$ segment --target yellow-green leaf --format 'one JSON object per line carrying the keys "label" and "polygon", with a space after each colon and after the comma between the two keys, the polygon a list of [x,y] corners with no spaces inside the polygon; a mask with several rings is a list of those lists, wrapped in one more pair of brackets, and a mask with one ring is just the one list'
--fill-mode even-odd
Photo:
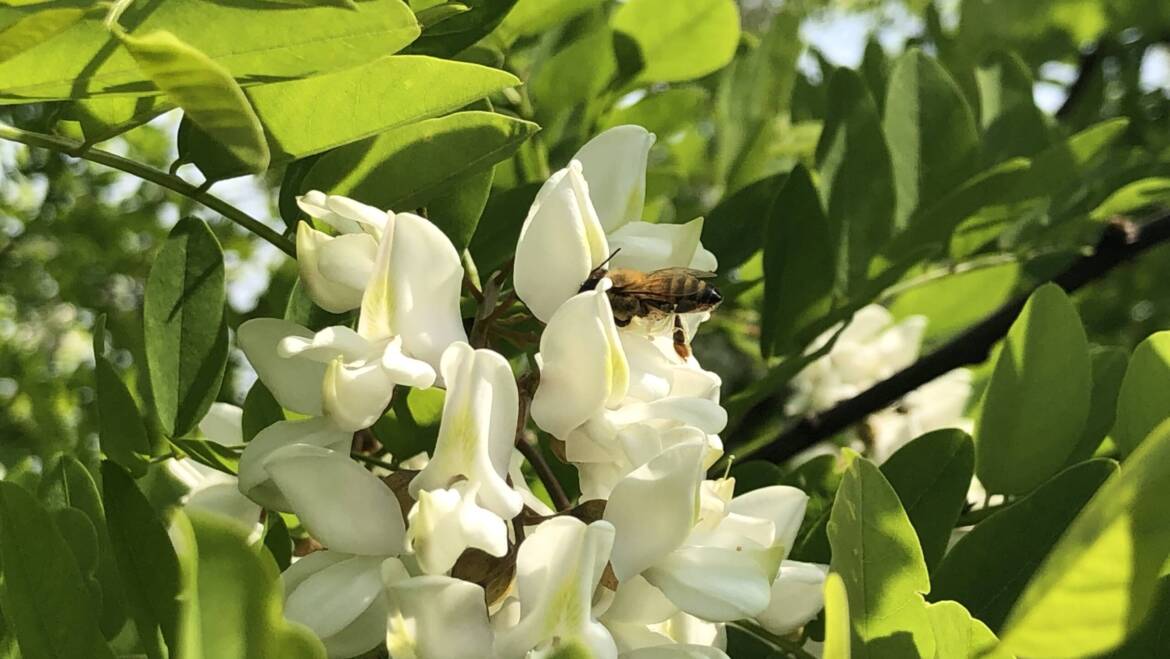
{"label": "yellow-green leaf", "polygon": [[1166,501],[1170,500],[1170,420],[1159,425],[1123,463],[1121,471],[1109,479],[1071,524],[1016,603],[1000,634],[1006,647],[1017,655],[1054,658],[1094,656],[1117,646],[1147,618],[1170,547],[1170,525],[1166,524]]}
{"label": "yellow-green leaf", "polygon": [[66,8],[51,8],[25,15],[0,31],[0,62],[4,62],[66,30],[84,17],[85,9],[74,7]]}
{"label": "yellow-green leaf", "polygon": [[128,34],[121,35],[122,42],[144,73],[197,125],[219,144],[223,146],[251,172],[258,173],[268,168],[270,153],[259,119],[245,95],[228,70],[170,32],[158,31],[139,36]]}
{"label": "yellow-green leaf", "polygon": [[844,583],[839,574],[832,572],[827,575],[824,587],[825,615],[825,635],[823,651],[823,659],[851,659],[851,640],[848,598]]}

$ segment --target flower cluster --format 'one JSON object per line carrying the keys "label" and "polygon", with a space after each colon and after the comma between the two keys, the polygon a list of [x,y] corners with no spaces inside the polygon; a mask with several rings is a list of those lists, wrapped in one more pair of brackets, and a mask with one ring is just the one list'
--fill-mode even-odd
{"label": "flower cluster", "polygon": [[[602,264],[648,272],[673,266],[714,271],[716,258],[700,246],[701,219],[675,226],[642,222],[646,161],[655,137],[638,126],[620,126],[595,137],[543,185],[528,214],[517,245],[512,281],[516,294],[544,326],[536,359],[540,379],[528,405],[508,361],[495,351],[470,346],[460,313],[461,258],[446,236],[426,219],[409,213],[384,212],[347,199],[313,192],[299,199],[301,208],[331,234],[302,223],[298,231],[298,265],[308,293],[319,306],[333,312],[359,311],[356,329],[342,325],[314,332],[287,321],[257,318],[240,326],[237,341],[275,400],[298,417],[268,426],[247,444],[239,464],[239,491],[268,510],[292,513],[323,548],[300,558],[283,574],[286,617],[311,627],[333,657],[354,657],[384,642],[393,658],[536,657],[569,646],[584,648],[595,658],[724,657],[724,623],[750,618],[779,635],[796,630],[819,613],[825,567],[786,560],[804,515],[807,496],[795,488],[777,485],[734,496],[734,478],[706,479],[706,470],[720,457],[726,414],[719,403],[720,378],[676,350],[673,325],[636,318],[620,329],[614,318],[607,277],[590,290],[584,283]],[[410,462],[419,469],[377,475],[350,457],[353,435],[379,420],[398,386],[446,389],[435,450]],[[516,441],[526,442],[524,410],[558,453],[578,470],[581,498],[555,510],[529,491]],[[690,314],[683,323],[688,340],[706,315]]]}
{"label": "flower cluster", "polygon": [[[785,407],[788,415],[815,414],[856,395],[915,362],[918,357],[927,323],[924,316],[910,316],[896,322],[888,310],[878,305],[869,305],[859,310],[848,324],[829,329],[807,348],[810,353],[822,349],[836,335],[836,341],[827,353],[804,368],[793,380],[793,392]],[[956,369],[905,395],[898,403],[872,415],[867,419],[858,442],[880,464],[908,442],[930,431],[954,427],[970,432],[973,424],[964,414],[972,391],[972,374],[966,369]]]}

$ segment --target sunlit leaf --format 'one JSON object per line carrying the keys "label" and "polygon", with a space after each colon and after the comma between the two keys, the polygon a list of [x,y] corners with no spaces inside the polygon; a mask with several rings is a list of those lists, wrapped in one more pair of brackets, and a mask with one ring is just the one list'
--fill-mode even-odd
{"label": "sunlit leaf", "polygon": [[154,261],[146,287],[144,306],[146,352],[156,412],[168,437],[179,437],[191,430],[207,411],[218,393],[227,358],[227,330],[223,319],[224,291],[224,265],[220,244],[204,221],[186,217],[175,226]]}
{"label": "sunlit leaf", "polygon": [[1120,449],[1126,453],[1132,452],[1149,435],[1150,431],[1165,419],[1170,417],[1170,332],[1159,332],[1145,339],[1135,350],[1129,362],[1117,396],[1116,420],[1111,436]]}
{"label": "sunlit leaf", "polygon": [[611,24],[614,30],[630,37],[638,49],[644,66],[637,76],[641,81],[672,82],[697,78],[724,67],[733,57],[740,33],[738,8],[732,0],[693,0],[684,4],[671,0],[631,0],[619,7],[612,17]]}
{"label": "sunlit leaf", "polygon": [[1088,413],[1092,383],[1091,365],[1086,337],[1078,315],[1067,295],[1055,284],[1046,284],[1035,291],[1012,326],[998,355],[977,422],[976,439],[978,476],[990,493],[1025,494],[1052,476],[1064,465],[1083,432]]}
{"label": "sunlit leaf", "polygon": [[1143,623],[1150,609],[1170,547],[1170,525],[1165,524],[1165,502],[1170,496],[1170,423],[1163,423],[1128,457],[1119,473],[1110,478],[1072,523],[1028,585],[1005,622],[1001,636],[1008,649],[1022,656],[1077,657],[1105,652],[1121,643],[1125,636]]}
{"label": "sunlit leaf", "polygon": [[86,9],[77,7],[64,7],[60,8],[49,8],[23,16],[0,30],[0,63],[4,62],[68,29],[84,17]]}
{"label": "sunlit leaf", "polygon": [[830,571],[825,582],[825,636],[822,659],[851,659],[851,636],[848,595],[843,581],[839,574]]}
{"label": "sunlit leaf", "polygon": [[49,515],[33,496],[16,484],[0,481],[0,561],[3,577],[0,587],[0,604],[3,608],[6,624],[19,642],[21,656],[27,659],[75,659],[81,657],[97,659],[113,659],[114,655],[102,637],[99,625],[100,613],[87,596],[83,576],[66,542]]}
{"label": "sunlit leaf", "polygon": [[1074,518],[1107,478],[1118,471],[1116,462],[1099,459],[1077,465],[1062,472],[1016,503],[980,522],[954,545],[932,575],[933,588],[929,599],[959,601],[994,631],[999,628],[1030,578]]}

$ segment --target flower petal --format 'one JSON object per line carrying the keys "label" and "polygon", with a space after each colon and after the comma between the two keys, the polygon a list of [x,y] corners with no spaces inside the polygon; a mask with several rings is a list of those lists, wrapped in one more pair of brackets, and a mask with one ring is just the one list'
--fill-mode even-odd
{"label": "flower petal", "polygon": [[727,507],[729,513],[769,520],[774,524],[775,532],[771,544],[783,547],[785,557],[791,550],[803,519],[809,496],[796,487],[776,485],[757,489],[733,498]]}
{"label": "flower petal", "polygon": [[572,517],[556,517],[541,523],[519,548],[516,569],[517,578],[516,587],[520,598],[521,618],[516,625],[496,635],[495,650],[502,659],[519,658],[538,646],[556,639],[563,643],[578,641],[588,646],[596,659],[617,659],[617,649],[608,631],[591,616],[593,592],[600,580],[613,542],[614,532],[610,524],[601,520],[588,525]]}
{"label": "flower petal", "polygon": [[232,482],[224,482],[208,486],[192,492],[184,505],[188,507],[209,511],[236,521],[250,533],[259,523],[261,507],[250,500],[241,493],[236,483]]}
{"label": "flower petal", "polygon": [[620,659],[728,659],[728,655],[718,648],[693,644],[671,644],[646,647],[620,654]]}
{"label": "flower petal", "polygon": [[505,522],[495,514],[475,504],[477,489],[462,482],[451,489],[422,490],[418,492],[418,499],[409,513],[406,540],[410,549],[415,555],[421,570],[428,574],[441,574],[451,569],[461,554],[469,547],[479,549],[492,556],[503,557],[508,551],[508,531]]}
{"label": "flower petal", "polygon": [[684,542],[694,526],[700,480],[700,470],[705,446],[699,443],[689,443],[672,447],[628,475],[613,488],[603,518],[613,524],[616,536],[610,562],[618,581],[625,581],[657,562]]}
{"label": "flower petal", "polygon": [[265,461],[278,449],[294,444],[307,444],[344,453],[348,451],[353,439],[352,432],[338,428],[328,417],[313,417],[307,419],[277,422],[261,430],[245,448],[241,456],[238,469],[239,479],[238,487],[243,494],[264,507],[273,510],[291,512],[291,506],[272,482],[264,466]]}
{"label": "flower petal", "polygon": [[395,382],[382,367],[381,360],[352,366],[345,365],[339,358],[331,362],[325,374],[322,385],[325,412],[340,428],[354,432],[371,426],[382,416],[392,397]]}
{"label": "flower petal", "polygon": [[237,446],[243,443],[242,428],[242,417],[243,411],[239,406],[221,402],[214,402],[198,425],[200,431],[208,441],[226,446]]}
{"label": "flower petal", "polygon": [[479,659],[485,656],[493,641],[493,634],[489,625],[482,587],[469,582],[445,576],[415,576],[390,585],[387,591],[389,622],[386,643],[392,657],[410,657],[416,659]]}
{"label": "flower petal", "polygon": [[523,226],[517,243],[513,277],[516,293],[538,319],[548,323],[560,305],[577,293],[593,269],[609,256],[609,246],[589,198],[588,188],[578,162],[553,174],[538,192]]}
{"label": "flower petal", "polygon": [[402,552],[405,527],[397,499],[388,486],[345,454],[305,444],[294,444],[273,452],[263,464],[273,481],[310,533],[330,549],[361,555],[393,556]]}
{"label": "flower petal", "polygon": [[677,606],[685,612],[711,622],[727,622],[755,616],[767,607],[771,596],[771,583],[783,558],[780,548],[759,550],[698,546],[683,546],[643,573],[647,581],[659,588]]}
{"label": "flower petal", "polygon": [[756,620],[767,630],[778,635],[784,635],[795,631],[815,618],[824,606],[824,584],[828,570],[828,566],[794,561],[784,561],[781,565],[779,573],[773,584],[771,600],[767,608],[756,616]]}
{"label": "flower petal", "polygon": [[454,341],[467,341],[459,307],[463,270],[458,253],[442,231],[425,219],[409,213],[397,213],[386,224],[372,276],[362,303],[358,333],[371,340],[402,336],[404,353],[438,368],[443,351]]}
{"label": "flower petal", "polygon": [[290,358],[281,356],[279,346],[286,337],[313,338],[313,332],[292,322],[271,318],[258,318],[241,323],[237,331],[237,342],[262,381],[282,407],[303,414],[314,416],[321,415],[323,410],[321,384],[325,371],[325,364],[303,359]]}
{"label": "flower petal", "polygon": [[604,283],[598,290],[578,294],[564,303],[549,322],[541,338],[541,381],[533,399],[531,414],[537,425],[561,439],[565,439],[569,432],[600,412],[610,403],[624,398],[629,386],[629,367],[619,341]]}
{"label": "flower petal", "polygon": [[699,240],[703,225],[702,217],[683,224],[663,224],[643,222],[630,222],[608,236],[610,245],[615,255],[611,262],[611,268],[630,268],[647,272],[669,267],[682,267],[689,268],[695,265],[712,265],[713,257],[706,257],[707,252],[701,248]]}
{"label": "flower petal", "polygon": [[622,125],[606,130],[590,140],[573,156],[573,160],[580,161],[600,223],[608,234],[628,222],[641,220],[645,198],[646,172],[649,151],[656,137],[640,126],[632,125]]}
{"label": "flower petal", "polygon": [[379,596],[383,587],[380,568],[383,558],[374,556],[352,556],[330,564],[301,580],[286,598],[284,613],[287,618],[308,625],[320,638],[327,638],[336,634],[356,620]]}
{"label": "flower petal", "polygon": [[[320,307],[332,313],[341,313],[359,307],[365,284],[354,286],[349,272],[340,271],[331,265],[337,260],[340,252],[351,252],[355,246],[348,243],[337,244],[343,238],[355,238],[372,243],[372,239],[362,234],[349,234],[335,238],[312,228],[308,222],[299,222],[297,230],[297,261],[300,277],[310,298]],[[331,264],[330,275],[323,272],[323,264],[326,260]],[[337,274],[343,274],[346,279],[335,279]]]}
{"label": "flower petal", "polygon": [[510,366],[502,356],[490,350],[474,350],[466,343],[456,342],[443,355],[442,371],[448,387],[436,448],[429,464],[410,482],[410,494],[415,497],[421,491],[448,487],[457,480],[464,479],[478,491],[477,502],[504,519],[512,519],[523,508],[523,498],[507,484],[506,478],[513,448],[519,407],[518,393]]}

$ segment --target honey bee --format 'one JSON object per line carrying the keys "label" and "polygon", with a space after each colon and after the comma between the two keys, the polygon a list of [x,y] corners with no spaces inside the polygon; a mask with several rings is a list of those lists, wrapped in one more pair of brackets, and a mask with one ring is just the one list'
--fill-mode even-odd
{"label": "honey bee", "polygon": [[673,340],[675,352],[685,360],[690,354],[686,333],[678,314],[711,311],[720,304],[722,298],[717,288],[705,280],[715,277],[714,273],[682,267],[664,268],[647,273],[627,268],[605,269],[606,263],[616,255],[617,251],[593,271],[580,288],[581,292],[593,290],[601,279],[608,277],[613,284],[608,293],[616,326],[626,327],[637,317],[652,323],[661,323],[670,318],[673,322]]}

